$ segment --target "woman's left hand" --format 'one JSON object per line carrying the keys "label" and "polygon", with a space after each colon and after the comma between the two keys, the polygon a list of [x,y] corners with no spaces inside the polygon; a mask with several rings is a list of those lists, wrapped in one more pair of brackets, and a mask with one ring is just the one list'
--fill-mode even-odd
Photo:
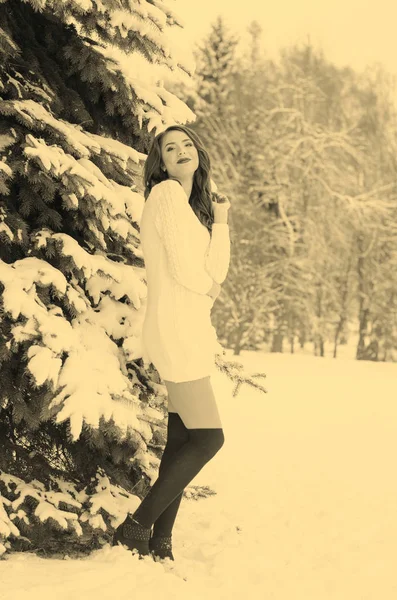
{"label": "woman's left hand", "polygon": [[214,214],[214,223],[228,223],[228,211],[231,205],[230,202],[226,196],[217,192],[212,194],[212,203]]}

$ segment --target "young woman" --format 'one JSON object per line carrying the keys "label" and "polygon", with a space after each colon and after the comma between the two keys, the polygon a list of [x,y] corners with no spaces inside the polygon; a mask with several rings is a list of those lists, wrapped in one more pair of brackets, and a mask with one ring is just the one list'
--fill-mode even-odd
{"label": "young woman", "polygon": [[197,134],[185,126],[170,126],[154,139],[145,164],[145,204],[140,223],[140,236],[145,263],[148,293],[146,314],[141,337],[147,353],[163,380],[168,392],[168,414],[167,441],[161,461],[158,478],[135,512],[118,527],[114,536],[114,545],[120,543],[142,555],[150,554],[174,560],[172,549],[172,531],[184,489],[210,459],[217,453],[224,443],[224,433],[210,379],[215,367],[215,354],[219,349],[215,330],[212,325],[210,311],[228,271],[230,259],[230,244],[228,220],[229,203],[226,198],[211,191],[209,156]]}

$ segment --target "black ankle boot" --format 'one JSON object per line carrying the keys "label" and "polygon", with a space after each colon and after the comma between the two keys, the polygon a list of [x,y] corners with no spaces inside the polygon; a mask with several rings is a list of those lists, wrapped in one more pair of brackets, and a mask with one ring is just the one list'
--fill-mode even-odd
{"label": "black ankle boot", "polygon": [[149,539],[149,547],[150,551],[153,556],[157,556],[161,559],[169,558],[174,562],[174,557],[172,551],[172,536],[154,536]]}
{"label": "black ankle boot", "polygon": [[112,546],[115,546],[119,544],[124,545],[131,551],[136,550],[140,556],[147,555],[150,553],[149,542],[151,532],[151,528],[146,528],[136,521],[130,516],[127,517],[123,523],[117,527],[114,534]]}

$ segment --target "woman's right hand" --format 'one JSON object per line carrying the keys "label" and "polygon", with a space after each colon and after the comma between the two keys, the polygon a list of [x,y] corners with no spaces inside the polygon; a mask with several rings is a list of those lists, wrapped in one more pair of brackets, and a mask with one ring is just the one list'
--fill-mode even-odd
{"label": "woman's right hand", "polygon": [[217,298],[221,290],[221,285],[214,280],[211,289],[207,292],[207,296],[208,295],[214,300]]}

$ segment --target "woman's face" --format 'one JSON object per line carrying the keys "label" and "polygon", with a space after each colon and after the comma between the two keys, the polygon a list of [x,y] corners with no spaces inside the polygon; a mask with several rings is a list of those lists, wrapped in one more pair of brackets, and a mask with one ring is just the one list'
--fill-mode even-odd
{"label": "woman's face", "polygon": [[190,176],[193,176],[199,165],[199,161],[198,152],[192,140],[185,132],[178,130],[172,130],[164,134],[161,143],[162,169],[164,167],[170,178],[181,179],[185,179]]}

